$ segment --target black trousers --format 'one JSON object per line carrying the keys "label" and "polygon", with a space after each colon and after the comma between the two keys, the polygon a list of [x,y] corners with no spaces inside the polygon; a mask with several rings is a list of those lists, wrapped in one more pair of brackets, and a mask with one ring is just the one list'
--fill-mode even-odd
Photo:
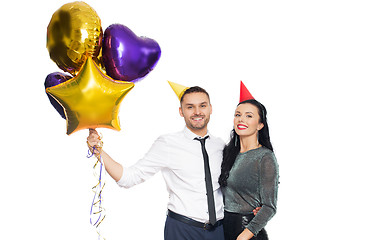
{"label": "black trousers", "polygon": [[[242,215],[242,214],[226,212],[225,210],[224,215],[223,224],[225,240],[236,240],[240,233],[245,229],[244,225],[248,224],[254,217],[254,214]],[[253,240],[268,240],[268,237],[266,232],[264,228],[254,237],[250,239]]]}

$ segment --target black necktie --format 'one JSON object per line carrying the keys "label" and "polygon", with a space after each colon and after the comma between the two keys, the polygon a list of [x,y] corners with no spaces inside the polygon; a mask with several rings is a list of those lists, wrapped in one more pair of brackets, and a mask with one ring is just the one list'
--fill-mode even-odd
{"label": "black necktie", "polygon": [[209,219],[210,224],[214,225],[216,222],[216,216],[214,199],[213,195],[213,191],[211,175],[209,164],[209,159],[205,146],[205,141],[208,136],[204,137],[206,138],[194,138],[194,140],[198,140],[201,144],[204,161],[205,181],[206,184],[207,198],[208,205]]}

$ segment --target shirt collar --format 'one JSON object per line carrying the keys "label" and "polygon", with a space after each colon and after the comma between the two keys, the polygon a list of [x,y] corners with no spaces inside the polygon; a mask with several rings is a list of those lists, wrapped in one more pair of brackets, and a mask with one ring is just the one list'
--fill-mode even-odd
{"label": "shirt collar", "polygon": [[[190,130],[185,126],[184,130],[183,131],[184,134],[186,138],[191,139],[189,140],[194,140],[194,138],[204,138],[197,135]],[[209,139],[211,137],[209,136],[210,134],[208,130],[207,133],[204,137],[208,136]]]}

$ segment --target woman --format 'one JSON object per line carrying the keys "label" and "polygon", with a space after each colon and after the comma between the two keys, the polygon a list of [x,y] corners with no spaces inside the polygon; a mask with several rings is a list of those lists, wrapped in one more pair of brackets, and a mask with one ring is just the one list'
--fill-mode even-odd
{"label": "woman", "polygon": [[[276,211],[277,194],[278,186],[278,165],[273,150],[269,135],[269,131],[266,118],[266,110],[264,106],[254,99],[241,101],[236,108],[234,120],[234,128],[229,142],[224,149],[223,154],[223,159],[219,181],[223,191],[225,207],[224,223],[225,240],[240,240],[245,239],[268,240],[267,234],[264,228],[267,223],[274,215]],[[258,207],[262,207],[255,216],[252,211]]]}

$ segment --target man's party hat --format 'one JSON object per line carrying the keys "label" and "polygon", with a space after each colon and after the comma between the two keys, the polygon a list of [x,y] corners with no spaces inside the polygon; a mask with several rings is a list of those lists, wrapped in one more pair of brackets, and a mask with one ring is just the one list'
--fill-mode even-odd
{"label": "man's party hat", "polygon": [[179,100],[181,100],[181,96],[182,97],[184,93],[189,87],[184,86],[173,82],[168,81],[168,82],[173,90],[177,96]]}

